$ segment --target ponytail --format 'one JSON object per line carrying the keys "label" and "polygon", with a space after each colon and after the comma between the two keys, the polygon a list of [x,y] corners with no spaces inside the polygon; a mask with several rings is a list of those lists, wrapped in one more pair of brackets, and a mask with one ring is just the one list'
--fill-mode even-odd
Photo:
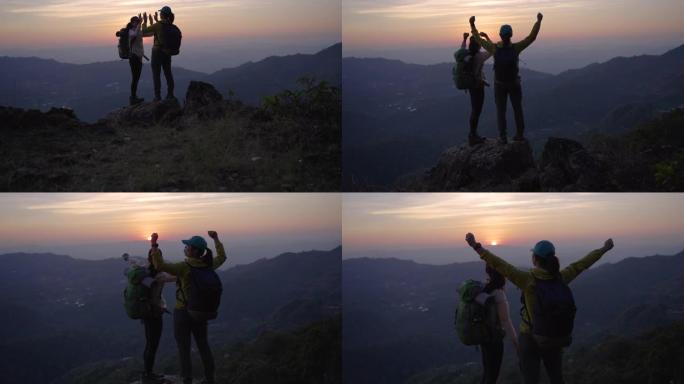
{"label": "ponytail", "polygon": [[559,259],[554,255],[549,255],[543,258],[538,256],[535,253],[534,257],[538,263],[539,267],[545,270],[555,277],[557,277],[561,274],[559,273],[560,268]]}
{"label": "ponytail", "polygon": [[207,248],[206,251],[203,256],[200,257],[201,260],[210,267],[213,267],[213,251],[212,253],[211,249]]}

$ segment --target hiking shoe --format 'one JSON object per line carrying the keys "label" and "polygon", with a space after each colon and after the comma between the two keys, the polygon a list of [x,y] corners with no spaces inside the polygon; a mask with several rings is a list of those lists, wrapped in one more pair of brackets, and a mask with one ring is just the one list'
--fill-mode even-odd
{"label": "hiking shoe", "polygon": [[129,99],[130,106],[135,105],[142,103],[144,100],[144,98],[139,98],[135,96],[131,96]]}
{"label": "hiking shoe", "polygon": [[508,143],[507,137],[506,136],[502,136],[498,139],[498,143],[504,145]]}
{"label": "hiking shoe", "polygon": [[470,133],[468,138],[470,147],[471,146],[475,146],[481,144],[485,142],[485,138],[482,137],[476,134],[474,134]]}
{"label": "hiking shoe", "polygon": [[526,141],[526,140],[522,134],[516,134],[513,138],[512,140],[515,141],[522,142]]}

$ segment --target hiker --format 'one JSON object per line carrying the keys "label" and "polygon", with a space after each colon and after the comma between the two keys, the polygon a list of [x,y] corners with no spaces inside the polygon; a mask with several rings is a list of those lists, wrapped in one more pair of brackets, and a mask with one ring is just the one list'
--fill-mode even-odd
{"label": "hiker", "polygon": [[129,59],[129,64],[131,69],[132,77],[131,85],[130,89],[131,93],[129,100],[129,105],[135,105],[143,102],[145,98],[139,98],[137,95],[137,88],[142,71],[144,52],[142,29],[142,21],[140,15],[138,16],[134,16],[130,19],[130,23],[127,25],[130,50]]}
{"label": "hiker", "polygon": [[171,60],[173,55],[177,55],[180,44],[181,35],[180,31],[173,23],[175,16],[169,6],[164,6],[159,11],[154,13],[154,21],[151,14],[144,13],[143,17],[144,23],[142,31],[144,37],[154,36],[154,41],[152,51],[151,65],[152,69],[155,95],[154,101],[161,101],[161,71],[163,70],[167,85],[167,92],[166,99],[175,99],[174,92],[174,81],[171,66]]}
{"label": "hiker", "polygon": [[[121,257],[131,265],[124,274],[128,276],[132,269],[139,271],[138,278],[142,279],[138,282],[148,288],[147,292],[150,308],[149,312],[140,315],[142,321],[144,325],[145,339],[146,342],[143,354],[144,368],[141,379],[142,384],[151,384],[162,383],[164,379],[164,375],[154,373],[154,364],[161,337],[163,325],[163,314],[169,312],[166,308],[166,304],[162,296],[164,284],[168,282],[176,282],[176,277],[170,275],[159,271],[153,265],[151,256],[152,250],[157,248],[157,236],[151,237],[151,248],[147,260],[140,260],[131,257],[126,253]],[[136,318],[139,316],[131,316]]]}
{"label": "hiker", "polygon": [[[482,293],[478,295],[475,300],[484,306],[487,300],[493,300],[499,321],[499,325],[506,335],[508,335],[516,350],[518,349],[518,342],[516,333],[510,318],[508,301],[504,290],[505,280],[504,276],[498,272],[488,264],[486,264],[486,271],[488,278]],[[496,384],[497,382],[503,357],[503,338],[497,338],[491,342],[480,344],[483,368],[482,384]]]}
{"label": "hiker", "polygon": [[[467,55],[464,59],[467,63],[464,67],[471,72],[474,80],[470,87],[466,89],[470,93],[471,109],[471,113],[469,121],[470,125],[470,129],[468,138],[470,147],[484,142],[484,138],[477,134],[477,127],[483,106],[485,94],[485,86],[489,86],[482,71],[485,61],[493,55],[486,51],[481,51],[481,44],[473,37],[471,37],[468,44]],[[466,42],[469,35],[466,31],[463,35],[463,40],[461,46],[461,50],[466,50]],[[488,35],[480,31],[480,35],[490,42]]]}
{"label": "hiker", "polygon": [[501,26],[499,35],[502,41],[495,44],[490,41],[481,38],[475,25],[475,16],[470,16],[471,33],[474,39],[488,52],[494,56],[495,84],[494,88],[497,111],[497,123],[500,137],[499,141],[503,144],[507,144],[506,109],[509,96],[513,107],[516,126],[516,133],[512,140],[517,141],[524,141],[524,120],[522,106],[522,92],[519,74],[519,54],[534,42],[539,32],[543,15],[538,12],[536,21],[529,36],[515,44],[511,42],[513,31],[511,26],[507,24]]}
{"label": "hiker", "polygon": [[581,259],[560,270],[559,261],[553,244],[546,240],[539,241],[532,250],[532,262],[534,267],[529,271],[520,270],[493,254],[478,243],[472,233],[467,233],[465,240],[476,251],[485,262],[522,290],[521,301],[522,305],[521,312],[522,320],[520,325],[518,341],[518,353],[525,384],[537,384],[539,380],[540,362],[544,363],[551,384],[562,384],[562,358],[563,348],[570,345],[576,307],[572,293],[567,286],[583,271],[589,268],[614,246],[612,239],[607,239],[602,247],[592,251]]}
{"label": "hiker", "polygon": [[[198,280],[206,279],[206,273],[213,274],[213,279],[218,279],[214,271],[226,261],[226,256],[224,248],[215,231],[208,231],[208,235],[214,240],[217,255],[214,259],[212,251],[208,248],[206,240],[199,236],[194,236],[188,240],[181,240],[185,244],[184,253],[186,258],[183,262],[169,263],[164,261],[161,252],[157,248],[152,251],[153,264],[157,270],[169,273],[177,277],[176,302],[174,313],[174,333],[178,348],[183,384],[192,384],[191,349],[191,334],[194,338],[205,370],[205,384],[215,384],[215,368],[214,359],[208,341],[206,319],[198,319],[194,312],[198,311],[196,300],[200,300],[204,302],[213,300],[208,297],[197,297],[205,292],[198,284]],[[219,302],[215,302],[215,307],[211,310],[216,311]],[[209,320],[217,316],[215,311],[213,317],[209,316]]]}

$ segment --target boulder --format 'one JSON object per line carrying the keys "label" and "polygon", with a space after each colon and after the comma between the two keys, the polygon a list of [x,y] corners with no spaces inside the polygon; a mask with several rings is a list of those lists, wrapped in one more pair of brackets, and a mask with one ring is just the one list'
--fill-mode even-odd
{"label": "boulder", "polygon": [[448,149],[442,154],[438,164],[425,175],[423,182],[424,190],[435,191],[539,191],[539,183],[532,149],[528,142],[513,142],[506,144],[500,144],[495,140],[487,139],[484,143],[473,147],[466,145],[456,146]]}
{"label": "boulder", "polygon": [[543,190],[553,192],[591,191],[596,192],[617,190],[615,186],[611,181],[609,166],[587,151],[580,143],[573,140],[561,138],[548,138],[538,164],[540,184]]}
{"label": "boulder", "polygon": [[220,118],[225,113],[225,108],[222,95],[210,84],[198,81],[192,81],[189,85],[186,94],[184,113],[186,116],[193,115],[203,119],[211,119]]}

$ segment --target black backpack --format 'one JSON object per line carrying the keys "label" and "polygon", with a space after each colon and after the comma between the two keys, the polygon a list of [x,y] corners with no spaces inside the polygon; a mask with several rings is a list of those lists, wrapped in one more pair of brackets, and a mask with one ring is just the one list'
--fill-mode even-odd
{"label": "black backpack", "polygon": [[540,348],[544,348],[565,347],[571,345],[575,315],[577,310],[572,292],[568,286],[559,278],[548,280],[535,279],[535,293],[536,303],[533,309],[533,315],[531,328],[533,336]]}
{"label": "black backpack", "polygon": [[115,35],[119,38],[118,45],[118,51],[120,59],[129,59],[130,55],[129,29],[126,26],[115,33]]}
{"label": "black backpack", "polygon": [[171,56],[178,55],[181,44],[182,34],[180,30],[176,25],[168,23],[163,23],[163,37],[162,41],[163,51]]}
{"label": "black backpack", "polygon": [[189,291],[186,297],[186,307],[190,316],[197,321],[206,321],[216,318],[222,292],[222,284],[220,279],[212,267],[194,267],[190,265],[189,284]]}
{"label": "black backpack", "polygon": [[502,82],[511,82],[517,80],[519,71],[518,64],[518,54],[512,44],[504,46],[497,46],[494,56],[494,64],[495,80]]}

